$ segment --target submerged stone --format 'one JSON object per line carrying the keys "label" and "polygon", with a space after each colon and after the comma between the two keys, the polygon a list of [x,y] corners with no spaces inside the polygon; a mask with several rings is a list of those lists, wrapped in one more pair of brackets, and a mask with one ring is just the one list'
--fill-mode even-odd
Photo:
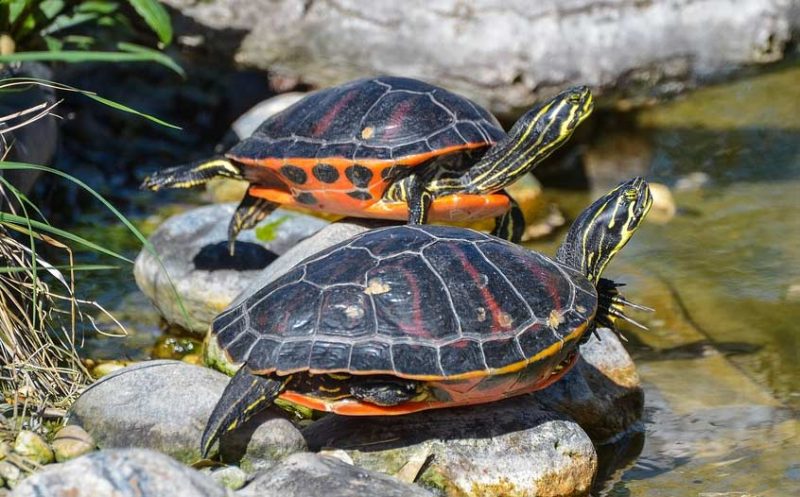
{"label": "submerged stone", "polygon": [[231,494],[210,477],[183,465],[165,455],[155,451],[139,449],[107,450],[92,453],[62,464],[50,466],[22,481],[11,493],[11,497],[90,497],[103,496],[126,497],[227,497]]}

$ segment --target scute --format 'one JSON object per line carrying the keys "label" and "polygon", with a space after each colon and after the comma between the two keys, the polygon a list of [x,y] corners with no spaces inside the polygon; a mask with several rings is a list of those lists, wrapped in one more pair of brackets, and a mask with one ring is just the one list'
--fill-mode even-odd
{"label": "scute", "polygon": [[350,283],[363,285],[365,280],[365,270],[377,266],[378,261],[373,258],[367,250],[354,247],[344,247],[320,260],[309,263],[306,267],[305,281],[321,286]]}
{"label": "scute", "polygon": [[429,84],[406,78],[383,77],[353,81],[345,85],[318,91],[268,119],[249,137],[230,150],[228,155],[235,158],[261,160],[271,158],[310,158],[343,157],[353,159],[373,159],[388,160],[432,152],[447,147],[456,147],[490,145],[505,137],[505,132],[495,118],[484,109],[465,98]]}
{"label": "scute", "polygon": [[426,248],[422,253],[437,272],[449,281],[448,290],[464,335],[474,337],[488,337],[496,334],[513,336],[514,331],[532,320],[533,316],[525,302],[505,278],[481,253],[476,245],[457,241],[441,240]]}
{"label": "scute", "polygon": [[447,290],[443,281],[434,274],[418,254],[405,254],[380,261],[378,267],[367,272],[368,289],[375,304],[378,335],[385,338],[400,337],[413,337],[421,341],[450,339],[458,337],[458,324],[451,304],[447,297]]}

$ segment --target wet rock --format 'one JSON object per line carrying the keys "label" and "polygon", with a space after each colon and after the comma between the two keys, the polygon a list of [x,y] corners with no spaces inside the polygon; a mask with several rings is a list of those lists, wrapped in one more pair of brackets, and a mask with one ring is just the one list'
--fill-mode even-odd
{"label": "wet rock", "polygon": [[216,482],[225,487],[233,490],[237,490],[243,487],[247,480],[247,476],[245,472],[236,466],[227,466],[209,471],[210,475]]}
{"label": "wet rock", "polygon": [[67,425],[57,432],[53,440],[52,445],[56,461],[63,462],[73,459],[90,452],[96,448],[96,444],[93,438],[82,428],[76,425]]}
{"label": "wet rock", "polygon": [[546,389],[533,395],[536,403],[544,409],[565,414],[576,421],[589,435],[595,442],[602,443],[638,426],[642,418],[644,402],[644,395],[634,362],[614,332],[605,328],[599,328],[596,335],[581,346],[579,359],[574,367],[563,378]]}
{"label": "wet rock", "polygon": [[66,463],[50,466],[22,481],[11,493],[11,497],[86,497],[105,496],[126,497],[227,497],[231,494],[211,478],[181,464],[167,456],[155,451],[139,449],[109,450],[92,453]]}
{"label": "wet rock", "polygon": [[68,422],[79,425],[92,435],[101,449],[139,447],[157,450],[189,464],[200,458],[199,447],[202,430],[215,404],[227,383],[228,378],[219,372],[175,361],[160,360],[145,362],[117,371],[101,379],[87,389],[74,403],[70,412]]}
{"label": "wet rock", "polygon": [[277,466],[262,474],[237,493],[237,497],[316,497],[320,496],[333,497],[353,497],[370,496],[393,497],[433,497],[430,493],[416,486],[403,483],[389,476],[352,466],[334,458],[308,453],[299,453],[291,456]]}
{"label": "wet rock", "polygon": [[526,495],[561,496],[582,495],[589,490],[597,465],[595,451],[590,439],[575,422],[562,415],[538,409],[533,396],[522,396],[495,403],[455,409],[426,411],[405,416],[357,418],[331,415],[319,420],[303,431],[312,450],[324,448],[345,450],[357,465],[388,474],[398,474],[409,461],[419,457],[420,452],[429,451],[430,459],[416,482],[450,495]]}
{"label": "wet rock", "polygon": [[395,74],[422,78],[465,93],[501,113],[527,107],[554,87],[578,84],[626,90],[646,95],[678,91],[709,75],[726,75],[732,67],[781,59],[794,20],[791,2],[720,0],[692,1],[689,19],[685,5],[665,0],[642,2],[600,2],[596,0],[573,0],[566,9],[561,0],[460,2],[453,0],[422,0],[374,3],[366,12],[359,0],[302,3],[291,0],[277,0],[197,2],[193,0],[166,0],[187,18],[175,24],[179,36],[205,36],[216,57],[231,57],[240,63],[290,75],[301,75],[307,82],[324,86],[371,74]]}
{"label": "wet rock", "polygon": [[54,460],[54,455],[52,450],[45,440],[37,434],[26,430],[19,432],[15,440],[13,447],[14,452],[27,459],[38,464],[48,464]]}
{"label": "wet rock", "polygon": [[701,189],[707,186],[711,181],[710,175],[701,171],[695,171],[679,178],[675,184],[675,189],[678,191],[692,191]]}
{"label": "wet rock", "polygon": [[238,463],[243,470],[250,474],[270,468],[291,454],[307,450],[306,441],[300,432],[286,417],[286,412],[273,407],[256,415],[245,423],[238,429],[224,435],[220,442],[220,452],[222,460],[227,462]]}
{"label": "wet rock", "polygon": [[[225,308],[249,283],[258,273],[300,240],[319,230],[326,222],[316,218],[279,209],[258,225],[279,224],[274,232],[275,238],[268,242],[257,241],[254,230],[243,231],[236,243],[235,256],[231,257],[227,251],[227,225],[235,209],[235,203],[201,207],[170,218],[159,227],[150,239],[164,266],[148,251],[143,250],[136,259],[134,274],[138,286],[154,304],[168,322],[198,333],[205,333],[213,317]],[[171,278],[188,314],[188,321],[183,314],[167,275]]]}

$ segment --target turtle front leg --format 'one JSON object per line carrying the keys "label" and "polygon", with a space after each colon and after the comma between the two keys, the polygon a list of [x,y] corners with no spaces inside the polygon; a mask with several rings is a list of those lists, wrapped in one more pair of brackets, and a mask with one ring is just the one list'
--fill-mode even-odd
{"label": "turtle front leg", "polygon": [[228,246],[230,255],[233,256],[235,251],[235,242],[238,235],[241,231],[255,227],[258,223],[275,210],[279,204],[270,201],[253,195],[248,191],[238,206],[230,221],[228,229]]}
{"label": "turtle front leg", "polygon": [[423,180],[417,175],[411,175],[407,184],[407,190],[406,194],[409,213],[408,224],[424,224],[427,222],[430,206],[433,200],[433,196],[426,186]]}
{"label": "turtle front leg", "polygon": [[516,243],[520,242],[526,226],[524,215],[519,205],[513,197],[504,190],[496,193],[507,197],[511,207],[501,216],[495,218],[495,226],[491,234],[494,236]]}
{"label": "turtle front leg", "polygon": [[292,376],[279,377],[275,376],[268,377],[253,375],[247,366],[243,365],[231,379],[223,392],[221,397],[211,413],[201,438],[201,457],[207,457],[213,444],[222,434],[239,426],[257,413],[269,407],[285,388]]}

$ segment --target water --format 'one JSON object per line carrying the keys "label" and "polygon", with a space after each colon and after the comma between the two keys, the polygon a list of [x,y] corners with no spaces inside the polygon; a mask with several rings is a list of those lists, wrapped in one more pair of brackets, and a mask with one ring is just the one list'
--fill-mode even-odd
{"label": "water", "polygon": [[[668,222],[657,223],[657,212],[607,270],[612,277],[628,281],[627,295],[656,308],[654,316],[637,316],[652,328],[648,333],[629,331],[630,345],[646,390],[645,442],[637,461],[598,486],[596,494],[612,496],[767,496],[800,495],[800,203],[800,66],[788,65],[759,76],[694,92],[682,99],[639,113],[632,126],[604,129],[588,152],[588,172],[598,194],[627,175],[638,174],[671,187],[678,213]],[[591,195],[551,190],[550,195],[569,206],[573,216]]]}
{"label": "water", "polygon": [[[625,291],[634,300],[656,307],[656,314],[635,316],[650,326],[650,332],[625,331],[646,390],[645,439],[631,442],[635,461],[597,484],[595,494],[611,496],[771,496],[800,495],[800,192],[800,65],[786,64],[736,82],[699,90],[678,100],[618,119],[605,119],[586,150],[587,172],[593,189],[590,193],[551,189],[546,194],[573,218],[589,201],[620,180],[638,174],[671,188],[677,212],[670,220],[654,211],[625,250],[611,263],[607,274],[630,284]],[[101,301],[117,311],[132,333],[126,341],[92,338],[86,344],[94,357],[144,358],[161,332],[157,318],[136,293],[131,277],[122,283],[118,274],[92,277],[92,287],[104,292]],[[111,228],[102,235],[131,256],[134,250],[128,236]],[[551,254],[558,239],[533,244]]]}

